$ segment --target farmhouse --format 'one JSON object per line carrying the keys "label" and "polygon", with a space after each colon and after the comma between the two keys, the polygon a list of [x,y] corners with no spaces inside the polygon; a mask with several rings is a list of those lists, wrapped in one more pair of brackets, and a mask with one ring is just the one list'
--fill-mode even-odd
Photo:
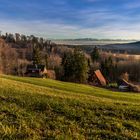
{"label": "farmhouse", "polygon": [[45,77],[47,74],[47,70],[45,66],[46,65],[28,65],[26,71],[25,75],[31,77],[39,77],[37,78],[41,77]]}

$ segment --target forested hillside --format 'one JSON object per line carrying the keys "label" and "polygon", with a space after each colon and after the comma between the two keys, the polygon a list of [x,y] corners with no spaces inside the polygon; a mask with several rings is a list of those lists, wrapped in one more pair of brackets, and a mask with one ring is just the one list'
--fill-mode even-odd
{"label": "forested hillside", "polygon": [[[25,76],[26,70],[28,65],[43,65],[52,72],[48,73],[48,77],[59,80],[66,81],[82,83],[89,83],[89,77],[95,70],[100,69],[103,74],[108,81],[112,83],[117,81],[119,77],[125,73],[128,73],[130,81],[137,82],[139,85],[140,79],[140,64],[139,59],[135,59],[135,57],[131,56],[127,56],[127,52],[123,53],[125,54],[120,54],[119,52],[120,49],[115,48],[108,45],[108,51],[104,50],[104,45],[101,50],[101,48],[97,46],[92,46],[89,48],[85,46],[72,46],[65,44],[66,45],[55,44],[50,40],[43,38],[37,37],[33,35],[28,36],[17,33],[15,34],[6,33],[5,35],[1,35],[0,44],[0,72],[4,74],[9,74],[21,76]],[[128,44],[124,44],[124,48],[128,45],[134,48],[134,44],[135,45],[139,46],[139,43],[132,43]],[[116,50],[118,51],[116,54],[112,52]],[[122,47],[123,49],[123,44]]]}

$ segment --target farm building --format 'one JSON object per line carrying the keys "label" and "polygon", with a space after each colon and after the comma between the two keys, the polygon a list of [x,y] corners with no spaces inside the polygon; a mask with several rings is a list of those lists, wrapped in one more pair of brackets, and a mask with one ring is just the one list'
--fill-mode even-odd
{"label": "farm building", "polygon": [[45,65],[28,65],[26,71],[25,75],[31,77],[46,77],[47,73],[47,69],[46,69]]}
{"label": "farm building", "polygon": [[99,86],[106,86],[107,85],[107,81],[103,75],[100,70],[95,70],[97,71],[93,71],[89,77],[89,81],[94,85]]}
{"label": "farm building", "polygon": [[119,90],[124,91],[129,91],[136,92],[140,92],[140,87],[131,83],[130,83],[127,81],[123,79],[119,79],[117,85],[118,83]]}
{"label": "farm building", "polygon": [[119,90],[124,91],[130,91],[130,83],[123,79],[119,79],[117,83],[119,88]]}

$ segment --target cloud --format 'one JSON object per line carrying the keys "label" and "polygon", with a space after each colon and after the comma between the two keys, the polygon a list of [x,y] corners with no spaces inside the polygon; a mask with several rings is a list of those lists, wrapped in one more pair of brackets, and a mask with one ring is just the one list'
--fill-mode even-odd
{"label": "cloud", "polygon": [[[30,2],[26,0],[24,1],[11,2],[6,0],[1,3],[0,8],[2,9],[0,15],[0,30],[3,30],[5,32],[14,32],[12,33],[19,32],[25,34],[32,34],[45,37],[52,38],[77,38],[82,37],[105,38],[132,38],[139,39],[140,35],[139,31],[140,29],[140,16],[138,11],[137,14],[134,7],[138,7],[139,3],[135,4],[136,0],[131,6],[129,1],[126,4],[126,0],[118,0],[119,8],[113,3],[109,0],[106,1],[102,0],[79,0],[75,1],[65,0],[58,0],[46,1],[42,0],[38,1],[30,0]],[[7,4],[8,9],[4,9]],[[130,8],[134,8],[133,10],[127,10]],[[122,1],[125,2],[122,5]]]}
{"label": "cloud", "polygon": [[140,25],[134,24],[129,24],[128,23],[127,28],[125,24],[122,25],[121,23],[119,24],[108,25],[100,27],[88,28],[86,27],[84,28],[80,26],[75,26],[63,24],[60,24],[50,23],[46,21],[29,21],[31,22],[25,21],[10,21],[12,20],[7,21],[1,20],[0,23],[0,30],[4,31],[5,32],[13,32],[13,33],[17,32],[22,33],[28,35],[34,34],[35,35],[43,37],[52,38],[62,39],[65,38],[72,38],[87,37],[98,38],[102,38],[127,39],[132,39],[132,38],[136,39],[140,39],[139,37],[140,35],[139,31],[140,29]]}

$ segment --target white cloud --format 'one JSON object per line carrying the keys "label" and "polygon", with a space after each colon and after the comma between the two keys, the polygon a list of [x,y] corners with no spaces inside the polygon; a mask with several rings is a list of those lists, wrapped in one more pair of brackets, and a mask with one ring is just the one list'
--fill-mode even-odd
{"label": "white cloud", "polygon": [[33,35],[41,36],[49,38],[75,38],[84,37],[101,38],[105,38],[124,39],[140,39],[140,34],[139,29],[140,31],[140,25],[138,24],[130,24],[128,23],[126,27],[126,24],[119,23],[109,24],[101,27],[88,28],[74,25],[76,26],[74,26],[65,24],[58,24],[52,23],[45,21],[26,21],[22,20],[18,21],[8,20],[0,20],[0,30],[1,30],[4,32],[11,32],[13,33],[17,32],[22,33],[28,35],[35,34]]}

